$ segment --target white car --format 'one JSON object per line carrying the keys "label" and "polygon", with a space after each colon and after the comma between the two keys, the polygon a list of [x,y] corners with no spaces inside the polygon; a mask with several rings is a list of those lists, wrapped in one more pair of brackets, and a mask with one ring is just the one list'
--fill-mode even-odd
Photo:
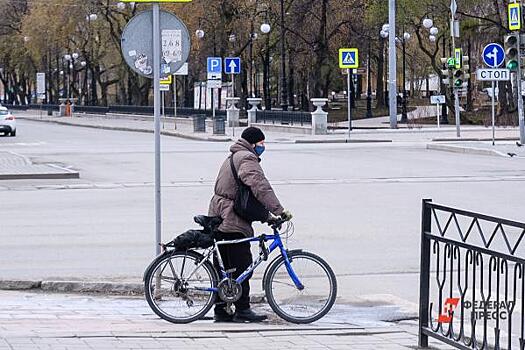
{"label": "white car", "polygon": [[6,107],[0,106],[0,133],[4,132],[4,135],[16,136],[16,121],[14,116]]}

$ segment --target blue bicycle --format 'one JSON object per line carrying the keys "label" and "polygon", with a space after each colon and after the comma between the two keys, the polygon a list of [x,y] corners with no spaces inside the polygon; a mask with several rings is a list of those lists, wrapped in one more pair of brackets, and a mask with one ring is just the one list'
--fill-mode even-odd
{"label": "blue bicycle", "polygon": [[[262,279],[263,287],[267,301],[275,313],[286,321],[301,324],[314,322],[327,314],[335,303],[337,292],[337,283],[335,275],[330,266],[319,256],[302,250],[286,250],[282,238],[287,239],[293,232],[293,224],[277,218],[269,222],[274,234],[230,241],[214,241],[213,245],[199,253],[193,249],[179,251],[170,243],[163,245],[163,252],[150,265],[145,272],[145,296],[149,305],[156,314],[163,319],[175,323],[189,323],[204,317],[213,306],[217,298],[226,303],[226,311],[233,313],[233,303],[241,297],[242,291],[241,284],[275,250],[279,249],[280,253],[268,266]],[[260,254],[252,264],[235,280],[230,275],[234,270],[226,271],[218,247],[224,244],[237,244],[243,242],[259,243]],[[215,255],[220,267],[219,272],[213,267],[212,260]],[[286,224],[286,229],[280,232],[281,228]],[[268,248],[266,242],[271,242]]]}

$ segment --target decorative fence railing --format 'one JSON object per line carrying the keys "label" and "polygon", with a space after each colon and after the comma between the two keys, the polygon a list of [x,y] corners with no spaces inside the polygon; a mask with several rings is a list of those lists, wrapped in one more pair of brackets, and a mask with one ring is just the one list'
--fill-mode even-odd
{"label": "decorative fence railing", "polygon": [[273,110],[269,111],[265,110],[261,110],[256,112],[256,123],[266,123],[286,125],[290,125],[311,126],[312,116],[311,118],[311,113],[307,112],[293,111],[281,111]]}
{"label": "decorative fence railing", "polygon": [[[74,110],[77,112],[86,113],[105,114],[109,113],[126,114],[153,115],[154,111],[152,106],[115,105],[105,106],[93,106],[75,105]],[[29,104],[27,105],[5,105],[10,109],[22,110],[33,109],[37,109],[59,111],[59,105],[49,104]],[[213,112],[210,110],[201,110],[190,108],[181,108],[177,108],[177,116],[186,117],[196,115],[206,115],[207,117],[211,117]],[[174,116],[174,107],[165,107],[165,114],[169,116]],[[226,111],[222,110],[216,110],[216,116],[226,116]]]}
{"label": "decorative fence railing", "polygon": [[420,287],[419,324],[419,347],[428,347],[429,336],[459,349],[525,349],[524,325],[525,277],[525,246],[522,242],[525,232],[525,223],[518,222],[452,208],[432,203],[431,200],[424,200],[422,215]]}

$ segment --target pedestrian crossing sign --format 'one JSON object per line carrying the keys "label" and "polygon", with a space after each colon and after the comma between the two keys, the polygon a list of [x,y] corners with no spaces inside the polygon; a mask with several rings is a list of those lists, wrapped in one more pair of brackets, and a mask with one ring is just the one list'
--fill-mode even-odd
{"label": "pedestrian crossing sign", "polygon": [[358,49],[356,48],[343,48],[339,50],[339,67],[342,69],[355,69],[359,68],[359,60]]}
{"label": "pedestrian crossing sign", "polygon": [[518,3],[510,3],[508,6],[508,20],[509,30],[513,31],[522,29],[521,28],[521,10],[520,6],[522,6]]}

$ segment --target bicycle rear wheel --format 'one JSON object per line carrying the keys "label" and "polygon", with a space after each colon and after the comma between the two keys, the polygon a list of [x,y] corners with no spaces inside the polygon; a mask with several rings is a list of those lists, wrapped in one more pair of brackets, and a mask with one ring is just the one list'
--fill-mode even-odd
{"label": "bicycle rear wheel", "polygon": [[202,255],[192,251],[185,252],[168,252],[158,257],[148,268],[145,273],[145,296],[149,305],[156,314],[163,319],[175,323],[190,323],[203,317],[213,306],[216,294],[208,289],[217,287],[217,273],[209,261],[205,261],[201,266],[197,266],[203,259]]}
{"label": "bicycle rear wheel", "polygon": [[335,275],[330,267],[323,259],[312,253],[301,251],[295,251],[288,254],[291,267],[304,287],[303,291],[299,290],[292,280],[286,266],[284,258],[280,258],[269,267],[265,284],[265,292],[269,304],[276,314],[287,321],[301,324],[314,322],[327,314],[335,302],[337,294],[337,283]]}

